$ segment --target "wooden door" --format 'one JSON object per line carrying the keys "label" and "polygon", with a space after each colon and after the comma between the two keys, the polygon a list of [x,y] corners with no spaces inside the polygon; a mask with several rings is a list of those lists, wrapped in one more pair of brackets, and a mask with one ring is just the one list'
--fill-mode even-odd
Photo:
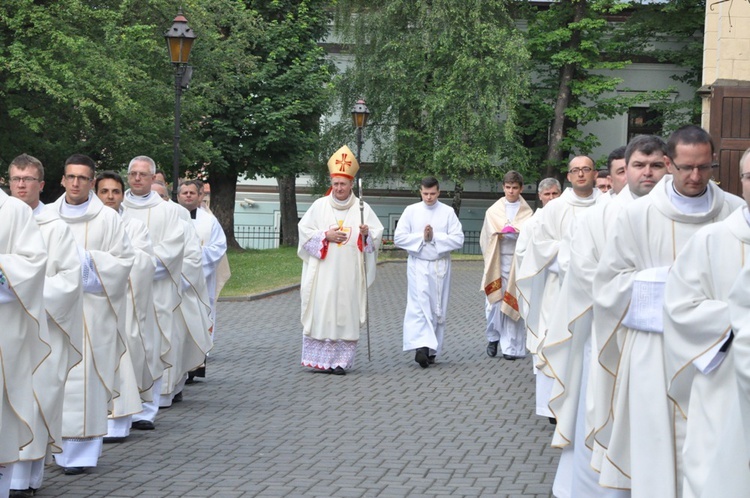
{"label": "wooden door", "polygon": [[714,176],[723,189],[737,195],[742,195],[740,179],[739,161],[744,151],[750,148],[750,86],[714,86],[712,92],[709,131],[714,140],[716,146],[717,158],[720,164],[719,172]]}

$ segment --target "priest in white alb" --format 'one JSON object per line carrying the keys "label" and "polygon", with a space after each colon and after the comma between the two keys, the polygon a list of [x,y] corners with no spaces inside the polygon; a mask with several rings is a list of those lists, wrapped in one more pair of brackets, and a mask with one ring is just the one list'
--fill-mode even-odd
{"label": "priest in white alb", "polygon": [[19,493],[34,494],[41,486],[43,481],[45,456],[50,452],[59,452],[62,441],[62,422],[64,387],[70,369],[81,360],[83,328],[83,297],[81,285],[81,267],[75,240],[67,224],[61,220],[51,207],[45,207],[39,198],[45,184],[43,164],[36,158],[25,153],[12,160],[8,170],[12,195],[26,203],[33,211],[48,253],[44,286],[44,303],[50,353],[33,373],[34,388],[40,409],[41,420],[37,420],[33,428],[35,435],[33,443],[23,448],[19,461],[14,466],[11,488]]}
{"label": "priest in white alb", "polygon": [[123,219],[137,219],[146,224],[153,248],[155,269],[153,280],[153,304],[155,312],[158,335],[155,339],[160,360],[152,359],[148,362],[154,369],[151,374],[156,378],[141,412],[133,416],[132,428],[140,430],[153,430],[162,389],[163,371],[176,361],[171,346],[175,317],[174,311],[180,303],[181,273],[184,250],[184,229],[177,212],[155,192],[151,191],[156,164],[149,156],[137,156],[130,161],[128,168],[128,183],[130,187],[126,192],[122,205],[124,209]]}
{"label": "priest in white alb", "polygon": [[516,277],[520,296],[529,306],[525,319],[527,327],[527,349],[531,352],[536,380],[536,414],[554,418],[548,406],[552,384],[553,374],[543,371],[546,364],[541,350],[552,311],[559,295],[560,287],[560,274],[565,269],[559,258],[559,252],[563,238],[568,237],[572,220],[581,213],[595,204],[601,192],[593,187],[597,174],[593,160],[587,156],[576,156],[569,162],[567,178],[573,186],[565,190],[561,196],[547,204],[543,210],[539,222],[534,226],[529,245],[524,255],[521,266]]}
{"label": "priest in white alb", "polygon": [[700,127],[689,125],[676,130],[667,142],[670,175],[665,175],[649,195],[635,201],[623,210],[611,230],[594,279],[594,311],[596,342],[599,352],[598,363],[616,376],[610,409],[613,416],[598,431],[607,442],[606,456],[602,460],[600,482],[603,486],[631,490],[633,497],[679,497],[682,441],[684,434],[684,419],[668,398],[664,356],[663,295],[667,274],[676,257],[691,237],[704,225],[721,221],[744,202],[740,199],[723,191],[709,180],[714,172],[714,152],[712,138]]}
{"label": "priest in white alb", "polygon": [[[721,435],[729,424],[728,410],[739,396],[731,346],[733,336],[728,304],[729,294],[743,267],[750,258],[750,214],[747,203],[721,222],[711,224],[698,231],[687,243],[672,266],[665,286],[664,309],[664,345],[666,372],[669,383],[669,395],[687,421],[683,451],[683,498],[695,498],[705,495],[726,497],[732,494],[731,487],[741,473],[750,474],[749,466],[725,474],[720,488],[715,484],[707,489],[706,484],[711,469],[716,466],[719,454],[728,451]],[[746,201],[750,199],[750,152],[745,152],[740,161],[743,195]],[[737,459],[746,459],[747,455],[733,455]]]}
{"label": "priest in white alb", "polygon": [[82,474],[87,467],[96,467],[102,448],[103,436],[107,434],[107,420],[109,403],[115,394],[115,373],[126,347],[118,331],[125,327],[127,280],[132,267],[134,254],[118,214],[105,206],[93,192],[95,164],[90,157],[80,154],[75,154],[66,160],[63,178],[65,192],[52,206],[69,226],[76,241],[81,262],[84,311],[83,360],[70,371],[65,387],[62,453],[55,455],[55,461],[69,475]]}
{"label": "priest in white alb", "polygon": [[367,288],[374,282],[378,249],[383,230],[383,226],[369,205],[359,201],[352,191],[353,182],[360,165],[347,146],[343,146],[327,161],[331,181],[330,194],[316,200],[304,214],[298,225],[299,235],[298,255],[303,261],[301,284],[301,320],[303,328],[302,366],[342,376],[353,366],[361,326],[365,324],[367,305]]}
{"label": "priest in white alb", "polygon": [[521,318],[517,299],[513,293],[508,291],[512,272],[515,283],[515,274],[513,267],[516,244],[520,233],[526,229],[526,223],[533,215],[531,208],[521,195],[523,187],[523,177],[519,172],[512,170],[505,174],[502,182],[505,195],[493,204],[486,212],[480,236],[480,246],[484,260],[484,268],[481,288],[485,295],[485,312],[487,323],[485,333],[488,343],[486,351],[491,358],[498,354],[498,347],[504,359],[515,360],[526,356],[526,334],[525,323]]}
{"label": "priest in white alb", "polygon": [[8,496],[15,464],[20,458],[20,449],[32,442],[34,436],[32,428],[39,409],[34,401],[33,372],[50,352],[47,342],[46,323],[43,296],[47,254],[41,232],[34,220],[31,208],[21,201],[10,197],[0,188],[0,278],[0,315],[3,321],[3,332],[0,336],[0,417],[2,423],[2,436],[0,440],[0,496]]}
{"label": "priest in white alb", "polygon": [[442,350],[450,288],[451,263],[450,252],[463,247],[464,235],[461,223],[452,208],[438,201],[440,189],[437,178],[429,176],[422,179],[420,186],[421,202],[407,206],[400,218],[394,234],[394,245],[408,252],[407,271],[407,301],[403,327],[403,351],[415,350],[415,361],[424,369],[433,363]]}

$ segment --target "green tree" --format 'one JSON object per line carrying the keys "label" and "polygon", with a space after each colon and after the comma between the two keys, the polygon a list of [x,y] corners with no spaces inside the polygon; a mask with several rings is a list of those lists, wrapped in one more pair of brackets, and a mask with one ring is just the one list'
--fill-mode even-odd
{"label": "green tree", "polygon": [[[506,8],[506,1],[495,0],[459,2],[451,0],[416,2],[408,0],[340,0],[336,20],[337,34],[354,56],[353,62],[338,80],[339,109],[346,113],[357,98],[364,97],[372,113],[366,132],[373,147],[373,159],[380,167],[378,173],[386,175],[395,173],[412,182],[428,173],[455,182],[454,209],[459,212],[463,185],[467,177],[487,178],[496,181],[503,169],[527,170],[527,156],[516,135],[516,108],[525,88],[527,55],[523,40]],[[346,120],[329,132],[339,140],[353,135]],[[397,171],[391,171],[391,164],[397,164]]]}
{"label": "green tree", "polygon": [[[308,169],[318,156],[319,117],[328,105],[328,90],[332,73],[323,50],[317,43],[328,31],[330,1],[324,0],[239,1],[256,18],[252,26],[240,26],[236,20],[219,29],[212,42],[235,51],[238,58],[252,64],[231,65],[232,59],[213,49],[196,56],[195,92],[203,102],[194,109],[204,114],[200,120],[196,115],[191,130],[198,140],[208,145],[205,158],[195,164],[205,165],[212,190],[212,208],[223,226],[230,244],[237,246],[233,233],[233,213],[237,179],[241,176],[253,177],[259,175],[278,178],[281,202],[283,245],[296,245],[298,220],[295,195],[295,176]],[[221,9],[215,9],[216,15],[221,15]],[[248,14],[243,22],[251,22]],[[206,2],[195,2],[196,7]],[[243,41],[237,46],[237,37]]]}

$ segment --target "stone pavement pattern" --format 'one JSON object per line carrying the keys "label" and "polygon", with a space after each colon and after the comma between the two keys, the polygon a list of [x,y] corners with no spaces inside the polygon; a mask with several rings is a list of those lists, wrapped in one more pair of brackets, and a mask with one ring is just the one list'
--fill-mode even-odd
{"label": "stone pavement pattern", "polygon": [[414,361],[412,352],[402,352],[402,321],[406,299],[406,265],[402,262],[382,264],[370,293],[372,361],[368,362],[364,328],[354,368],[345,376],[333,376],[300,367],[301,338],[299,292],[293,291],[248,302],[220,302],[217,343],[209,358],[207,380],[185,387],[184,401],[158,413],[156,431],[134,431],[125,443],[105,445],[98,467],[81,476],[64,476],[58,467],[48,466],[45,481],[38,497],[176,497],[331,496],[342,497],[449,496],[549,497],[559,452],[549,447],[552,429],[547,420],[534,415],[534,382],[530,360],[512,362],[485,355],[483,298],[480,289],[482,262],[453,262],[452,288],[444,350],[437,363],[424,370]]}

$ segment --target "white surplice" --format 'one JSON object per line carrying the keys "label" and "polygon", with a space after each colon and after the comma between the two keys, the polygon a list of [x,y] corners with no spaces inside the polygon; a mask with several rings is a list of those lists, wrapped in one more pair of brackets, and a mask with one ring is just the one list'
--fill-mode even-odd
{"label": "white surplice", "polygon": [[[567,188],[561,196],[549,202],[542,211],[541,218],[533,227],[530,243],[526,250],[516,279],[520,295],[529,306],[527,314],[527,348],[533,356],[537,386],[536,414],[543,416],[553,417],[548,406],[553,376],[551,372],[545,371],[546,363],[541,350],[549,324],[552,311],[559,295],[560,287],[559,272],[566,270],[557,263],[562,240],[568,236],[573,219],[595,204],[600,192],[594,188],[592,195],[586,198],[577,197],[572,188]],[[539,288],[544,288],[540,296]]]}
{"label": "white surplice", "polygon": [[[364,224],[368,225],[369,231],[365,246],[358,229],[362,223],[358,200],[352,193],[346,201],[338,204],[331,195],[315,200],[299,222],[299,244],[297,253],[303,262],[301,285],[301,321],[303,328],[303,365],[323,369],[346,365],[332,364],[323,357],[337,358],[334,363],[353,361],[353,351],[340,356],[332,348],[340,347],[349,351],[359,338],[360,328],[366,322],[366,311],[367,287],[371,286],[375,278],[378,248],[384,227],[368,204],[364,203]],[[329,243],[325,238],[325,232],[337,226],[348,235],[343,243]],[[305,341],[318,347],[322,351],[311,356],[312,361],[305,361]]]}
{"label": "white surplice", "polygon": [[[621,212],[606,243],[594,280],[594,308],[596,343],[599,349],[599,364],[616,377],[609,418],[597,431],[608,445],[602,464],[600,482],[604,486],[631,490],[634,496],[673,498],[677,495],[680,459],[675,456],[680,451],[684,423],[667,396],[667,379],[665,371],[661,323],[663,312],[659,301],[659,278],[653,279],[655,271],[664,274],[689,239],[704,225],[722,220],[743,203],[741,199],[721,191],[714,183],[709,183],[707,191],[699,198],[682,198],[674,191],[671,175],[665,175],[649,195],[635,201]],[[653,328],[653,333],[626,327],[622,320],[640,319],[633,312],[649,306],[659,311],[640,317],[644,327]],[[678,202],[685,211],[702,202],[708,210],[688,215],[674,206]],[[633,294],[639,299],[630,301]]]}
{"label": "white surplice", "polygon": [[[452,208],[438,201],[430,207],[423,202],[407,206],[400,218],[394,234],[394,244],[408,252],[407,270],[408,292],[403,328],[403,350],[407,351],[428,346],[431,355],[440,355],[442,347],[450,288],[451,261],[449,252],[460,249],[463,245],[464,235],[461,223]],[[424,230],[427,225],[432,226],[433,238],[429,243],[424,240]]]}
{"label": "white surplice", "polygon": [[[687,420],[685,441],[683,451],[684,475],[683,498],[700,497],[705,489],[705,482],[719,452],[723,452],[721,436],[727,421],[727,407],[733,404],[738,395],[734,365],[721,350],[731,331],[728,301],[729,293],[742,268],[750,255],[750,227],[746,218],[748,207],[743,206],[723,221],[703,228],[691,238],[680,253],[672,266],[665,288],[664,348],[667,377],[671,380],[669,394]],[[713,489],[714,496],[727,496],[721,490]],[[726,481],[735,479],[739,476],[726,475]],[[750,472],[746,465],[745,472]]]}
{"label": "white surplice", "polygon": [[195,210],[195,218],[192,220],[200,241],[202,250],[203,269],[206,280],[208,294],[211,306],[211,315],[215,333],[216,315],[217,281],[217,273],[219,266],[227,251],[227,243],[225,234],[218,220],[214,215],[203,209],[199,208]]}
{"label": "white surplice", "polygon": [[115,393],[115,373],[125,349],[125,345],[118,331],[125,328],[127,280],[132,267],[134,255],[118,213],[107,207],[92,193],[85,205],[76,207],[83,208],[80,214],[70,214],[63,206],[65,199],[64,193],[53,205],[54,209],[70,228],[80,251],[84,251],[94,266],[87,271],[93,270],[100,283],[100,290],[84,291],[83,301],[84,323],[82,361],[70,371],[65,387],[63,422],[63,438],[87,438],[103,436],[107,433],[108,404]]}
{"label": "white surplice", "polygon": [[[20,449],[29,444],[35,436],[32,432],[35,418],[39,416],[39,408],[34,401],[33,372],[51,352],[48,342],[43,296],[47,255],[43,237],[34,219],[31,208],[21,201],[10,197],[0,189],[0,296],[0,316],[3,322],[3,331],[0,336],[0,417],[2,432],[0,439],[0,464],[9,464],[18,461]],[[5,478],[9,483],[8,469]]]}

